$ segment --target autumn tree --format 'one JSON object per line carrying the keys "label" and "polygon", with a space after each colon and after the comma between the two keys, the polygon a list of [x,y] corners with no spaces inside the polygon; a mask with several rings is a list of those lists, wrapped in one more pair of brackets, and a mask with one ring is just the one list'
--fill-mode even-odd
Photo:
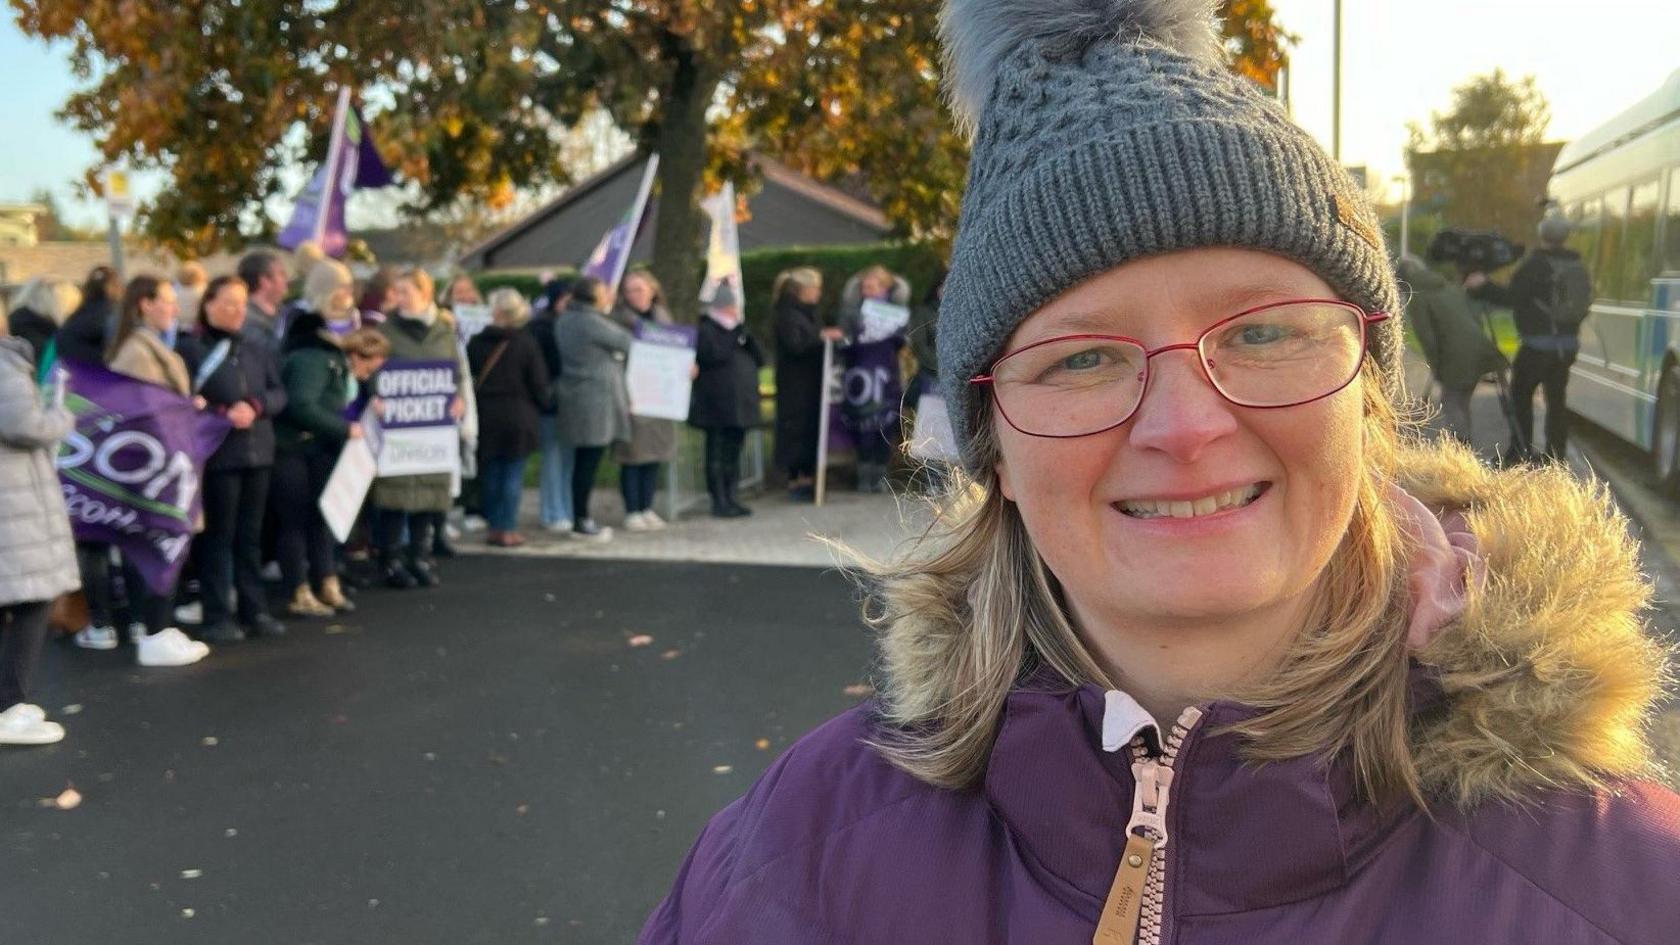
{"label": "autumn tree", "polygon": [[1513,80],[1497,69],[1491,74],[1473,77],[1453,90],[1451,106],[1445,111],[1432,113],[1427,130],[1418,123],[1410,124],[1407,162],[1413,183],[1413,199],[1420,212],[1449,225],[1498,230],[1521,242],[1533,232],[1542,212],[1539,203],[1559,147],[1543,140],[1550,121],[1549,108],[1533,77]]}
{"label": "autumn tree", "polygon": [[[707,173],[747,178],[744,150],[754,146],[820,177],[868,193],[907,236],[947,235],[955,222],[968,154],[942,105],[933,0],[436,0],[300,4],[292,0],[182,0],[163,5],[114,0],[10,0],[26,33],[70,41],[73,67],[87,85],[67,101],[62,116],[97,140],[105,161],[166,170],[170,183],[139,220],[146,234],[178,249],[198,251],[273,229],[261,206],[280,189],[279,168],[324,154],[334,92],[347,85],[361,91],[380,148],[418,192],[413,212],[450,217],[467,201],[505,208],[518,191],[567,179],[557,131],[599,110],[660,160],[655,268],[673,300],[697,293],[702,217],[697,207]],[[1268,0],[1226,0],[1226,33],[1236,69],[1265,85],[1275,79],[1288,37],[1275,26]]]}

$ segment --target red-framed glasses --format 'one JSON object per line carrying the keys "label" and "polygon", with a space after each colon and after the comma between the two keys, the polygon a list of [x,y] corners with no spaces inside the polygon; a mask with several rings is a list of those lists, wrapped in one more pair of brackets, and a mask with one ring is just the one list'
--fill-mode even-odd
{"label": "red-framed glasses", "polygon": [[1137,339],[1121,335],[1079,334],[1050,338],[1010,352],[994,363],[990,372],[970,379],[972,384],[989,386],[1006,422],[1023,434],[1064,439],[1101,433],[1125,423],[1134,415],[1148,390],[1152,358],[1173,350],[1194,350],[1203,375],[1224,399],[1236,406],[1271,409],[1297,406],[1327,397],[1346,387],[1357,375],[1368,348],[1368,326],[1389,319],[1389,313],[1367,313],[1357,305],[1340,300],[1300,299],[1262,305],[1218,321],[1203,331],[1194,342],[1149,348]]}

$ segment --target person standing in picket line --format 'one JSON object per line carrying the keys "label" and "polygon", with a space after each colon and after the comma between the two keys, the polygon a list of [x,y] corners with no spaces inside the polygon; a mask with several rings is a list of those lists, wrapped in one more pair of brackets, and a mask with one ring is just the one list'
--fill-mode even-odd
{"label": "person standing in picket line", "polygon": [[48,616],[53,599],[80,587],[74,544],[53,460],[60,441],[74,429],[74,419],[61,403],[45,403],[35,383],[36,367],[32,348],[25,339],[10,335],[6,317],[0,314],[0,745],[43,745],[62,741],[65,732],[59,724],[46,720],[44,710],[28,701],[31,677],[38,664],[48,632]]}
{"label": "person standing in picket line", "polygon": [[814,498],[822,399],[824,352],[827,344],[841,341],[845,335],[839,327],[824,326],[818,310],[823,288],[821,271],[810,267],[800,267],[779,273],[772,287],[772,323],[775,357],[775,464],[787,472],[790,497],[796,501],[810,501]]}
{"label": "person standing in picket line", "polygon": [[243,331],[274,347],[280,337],[282,308],[289,290],[289,275],[285,261],[277,254],[266,251],[253,251],[242,257],[237,266],[237,276],[247,285],[248,309]]}
{"label": "person standing in picket line", "polygon": [[[673,420],[631,415],[631,439],[615,446],[615,457],[620,465],[620,485],[626,508],[625,526],[628,531],[646,531],[664,528],[666,523],[652,510],[661,464],[673,461],[676,455],[676,428]],[[672,325],[673,321],[657,279],[650,272],[639,270],[627,274],[622,281],[618,303],[610,315],[616,323],[633,333],[638,325]]]}
{"label": "person standing in picket line", "polygon": [[248,310],[245,284],[236,277],[222,276],[210,281],[202,298],[197,330],[181,336],[176,345],[192,378],[193,393],[205,399],[209,409],[226,418],[233,427],[207,462],[202,487],[205,528],[194,544],[204,609],[201,638],[214,643],[236,643],[249,636],[276,637],[284,635],[284,625],[269,614],[261,575],[263,527],[275,456],[274,417],[285,409],[287,400],[273,347],[260,336],[243,331]]}
{"label": "person standing in picket line", "polygon": [[[573,517],[571,493],[571,478],[575,460],[575,451],[560,440],[557,429],[558,417],[558,397],[551,396],[548,407],[539,416],[540,444],[538,485],[540,500],[540,519],[545,530],[564,534],[572,531]],[[542,294],[527,327],[538,344],[550,382],[551,393],[556,391],[561,368],[561,360],[556,341],[557,320],[570,299],[572,284],[569,278],[554,278],[545,283]]]}
{"label": "person standing in picket line", "polygon": [[38,369],[61,326],[81,302],[81,291],[67,280],[52,278],[37,278],[25,283],[13,300],[13,308],[9,316],[10,334],[29,343]]}
{"label": "person standing in picket line", "polygon": [[343,590],[335,559],[333,538],[318,503],[346,441],[362,437],[361,424],[345,416],[359,383],[367,381],[383,366],[391,347],[386,337],[370,327],[339,336],[318,312],[302,312],[290,323],[282,351],[281,376],[288,402],[275,421],[276,450],[273,489],[275,507],[286,510],[278,522],[277,549],[284,585],[290,593],[289,612],[297,617],[327,617],[356,609]]}
{"label": "person standing in picket line", "polygon": [[696,349],[697,376],[694,382],[688,423],[705,431],[705,473],[713,517],[730,518],[750,515],[752,510],[739,501],[740,456],[747,431],[761,423],[758,371],[766,363],[762,348],[745,326],[735,289],[727,282],[720,284],[700,321]]}
{"label": "person standing in picket line", "polygon": [[[434,540],[452,503],[450,472],[380,477],[374,481],[370,500],[375,508],[374,535],[382,573],[387,586],[397,590],[436,586],[440,581],[433,559]],[[414,268],[403,271],[396,279],[397,305],[390,318],[377,328],[390,343],[392,361],[448,361],[457,365],[458,393],[449,401],[448,416],[458,424],[466,412],[464,396],[460,391],[470,381],[460,361],[458,343],[452,322],[442,317],[434,301],[434,284],[424,270]],[[407,532],[406,550],[402,544],[405,528]]]}
{"label": "person standing in picket line", "polygon": [[886,491],[892,456],[900,441],[901,408],[903,385],[899,354],[907,342],[905,324],[883,337],[869,337],[862,309],[871,301],[902,307],[909,306],[911,288],[906,280],[877,264],[856,275],[843,300],[839,321],[847,342],[842,352],[846,367],[842,416],[846,427],[856,441],[858,490],[867,494]]}
{"label": "person standing in picket line", "polygon": [[[116,328],[124,286],[111,266],[96,266],[89,274],[83,285],[80,303],[54,335],[53,345],[60,360],[97,365],[105,364],[109,341]],[[112,545],[106,542],[76,541],[76,548],[84,597],[88,612],[88,624],[73,635],[74,644],[84,649],[109,650],[119,646],[119,637],[114,625],[114,583],[111,571]]]}
{"label": "person standing in picket line", "polygon": [[631,435],[628,391],[625,378],[626,359],[633,340],[629,332],[611,321],[607,314],[613,303],[611,288],[599,279],[584,276],[573,283],[571,298],[556,322],[556,345],[561,358],[561,372],[556,387],[558,436],[561,443],[574,451],[571,491],[573,515],[571,538],[599,542],[611,540],[612,530],[595,522],[588,509],[597,470],[611,444],[628,441]]}
{"label": "person standing in picket line", "polygon": [[530,306],[516,290],[502,287],[491,294],[490,305],[493,322],[468,342],[467,355],[481,418],[478,443],[482,506],[488,529],[487,542],[496,547],[515,547],[525,543],[517,529],[526,465],[539,444],[539,419],[541,411],[552,404],[552,388],[540,349],[526,328]]}
{"label": "person standing in picket line", "polygon": [[[192,382],[185,363],[169,342],[177,330],[178,302],[171,284],[143,274],[131,279],[123,295],[119,318],[111,341],[108,367],[115,372],[143,382],[165,387],[184,397],[192,396]],[[172,624],[175,592],[173,585],[161,593],[151,590],[135,567],[125,561],[124,574],[131,605],[139,617],[137,625],[143,634],[135,639],[138,663],[144,666],[180,666],[200,661],[211,651],[205,643],[190,639]],[[110,649],[117,644],[112,630],[108,644],[91,648]],[[90,594],[90,614],[94,608]],[[201,397],[197,405],[205,407]]]}

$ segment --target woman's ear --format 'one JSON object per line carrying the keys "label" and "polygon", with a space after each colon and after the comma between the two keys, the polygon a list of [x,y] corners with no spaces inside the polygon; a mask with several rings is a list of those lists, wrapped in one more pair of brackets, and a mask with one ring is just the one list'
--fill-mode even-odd
{"label": "woman's ear", "polygon": [[1005,498],[1012,502],[1016,502],[1016,494],[1009,471],[1007,463],[1000,457],[993,467],[999,489]]}

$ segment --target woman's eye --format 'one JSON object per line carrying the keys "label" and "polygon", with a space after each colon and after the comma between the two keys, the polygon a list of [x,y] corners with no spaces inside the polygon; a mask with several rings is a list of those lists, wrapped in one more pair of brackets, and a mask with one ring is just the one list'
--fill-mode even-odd
{"label": "woman's eye", "polygon": [[1102,352],[1095,350],[1086,350],[1070,356],[1063,359],[1060,365],[1063,369],[1072,370],[1087,370],[1100,366],[1104,360]]}
{"label": "woman's eye", "polygon": [[1270,344],[1285,339],[1290,333],[1284,326],[1261,324],[1259,325],[1247,325],[1240,328],[1235,339],[1238,343],[1248,345],[1261,345]]}

